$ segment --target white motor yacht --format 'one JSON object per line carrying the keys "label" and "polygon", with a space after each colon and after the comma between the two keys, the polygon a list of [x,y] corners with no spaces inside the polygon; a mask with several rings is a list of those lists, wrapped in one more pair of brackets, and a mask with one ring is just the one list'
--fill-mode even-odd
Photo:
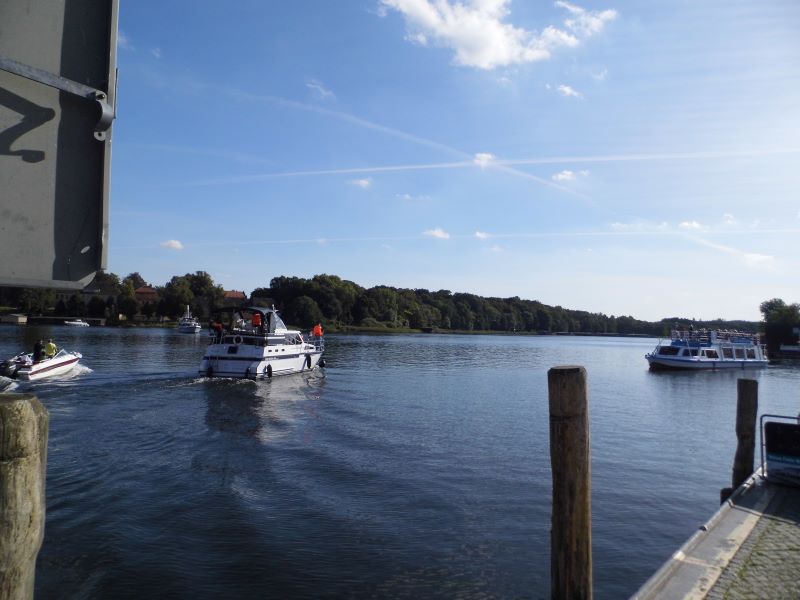
{"label": "white motor yacht", "polygon": [[209,377],[225,377],[255,379],[264,379],[279,375],[297,373],[324,366],[324,340],[322,335],[308,334],[304,336],[300,331],[288,329],[274,308],[249,307],[230,311],[224,324],[221,318],[215,322],[211,341],[206,350],[200,365],[199,374]]}
{"label": "white motor yacht", "polygon": [[177,331],[180,333],[186,333],[195,334],[201,331],[202,327],[197,318],[192,316],[188,304],[186,307],[186,311],[180,320],[177,326]]}

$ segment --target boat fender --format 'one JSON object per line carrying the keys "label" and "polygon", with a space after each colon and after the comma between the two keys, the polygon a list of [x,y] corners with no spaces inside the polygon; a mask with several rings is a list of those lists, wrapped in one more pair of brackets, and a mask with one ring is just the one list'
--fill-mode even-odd
{"label": "boat fender", "polygon": [[273,373],[272,367],[271,365],[267,365],[266,372],[268,378],[271,378]]}
{"label": "boat fender", "polygon": [[311,369],[312,361],[311,355],[309,354],[307,355],[306,356],[306,367],[309,369]]}
{"label": "boat fender", "polygon": [[206,371],[206,377],[211,378],[213,375],[213,368],[210,366],[209,366]]}
{"label": "boat fender", "polygon": [[249,379],[250,377],[251,372],[251,368],[249,367],[248,366],[245,372],[245,377]]}
{"label": "boat fender", "polygon": [[233,340],[235,344],[241,344],[243,340],[243,339],[240,335],[236,335]]}
{"label": "boat fender", "polygon": [[319,366],[324,368],[326,365],[325,359],[323,358],[322,357],[318,363]]}

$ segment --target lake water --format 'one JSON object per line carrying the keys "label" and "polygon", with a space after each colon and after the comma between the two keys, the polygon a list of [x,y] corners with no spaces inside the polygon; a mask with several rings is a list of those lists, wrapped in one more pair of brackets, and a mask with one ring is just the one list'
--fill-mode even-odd
{"label": "lake water", "polygon": [[[718,507],[719,488],[729,485],[735,445],[736,372],[651,373],[643,356],[657,340],[620,338],[423,335],[328,335],[325,373],[290,376],[265,382],[202,379],[196,373],[206,340],[161,329],[0,327],[0,357],[31,347],[37,337],[54,337],[60,346],[83,352],[85,367],[66,380],[19,385],[17,391],[34,391],[50,411],[46,535],[37,566],[36,598],[549,598],[549,545],[551,478],[549,465],[547,369],[560,364],[581,364],[588,370],[592,445],[594,597],[619,599],[631,595]],[[759,380],[760,413],[797,414],[800,369],[773,366],[747,375]]]}

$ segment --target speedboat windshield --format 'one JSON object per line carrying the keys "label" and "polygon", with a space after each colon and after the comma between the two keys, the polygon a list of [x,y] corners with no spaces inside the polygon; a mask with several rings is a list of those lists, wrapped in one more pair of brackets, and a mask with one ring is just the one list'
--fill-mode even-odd
{"label": "speedboat windshield", "polygon": [[286,329],[286,326],[280,317],[281,316],[278,316],[277,312],[272,313],[272,318],[274,321],[274,330],[276,331],[280,329]]}

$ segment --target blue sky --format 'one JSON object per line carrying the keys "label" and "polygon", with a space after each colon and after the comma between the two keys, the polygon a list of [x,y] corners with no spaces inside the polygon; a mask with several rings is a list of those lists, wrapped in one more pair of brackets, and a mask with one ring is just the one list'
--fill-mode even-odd
{"label": "blue sky", "polygon": [[263,2],[151,1],[121,2],[117,120],[114,125],[109,269],[123,276],[135,270],[158,286],[174,275],[206,269],[224,288],[251,291],[279,275],[335,274],[367,287],[377,284],[540,300],[548,304],[652,320],[672,316],[759,319],[759,302],[774,297],[800,302],[800,4],[793,1],[524,2],[517,0],[384,0]]}

